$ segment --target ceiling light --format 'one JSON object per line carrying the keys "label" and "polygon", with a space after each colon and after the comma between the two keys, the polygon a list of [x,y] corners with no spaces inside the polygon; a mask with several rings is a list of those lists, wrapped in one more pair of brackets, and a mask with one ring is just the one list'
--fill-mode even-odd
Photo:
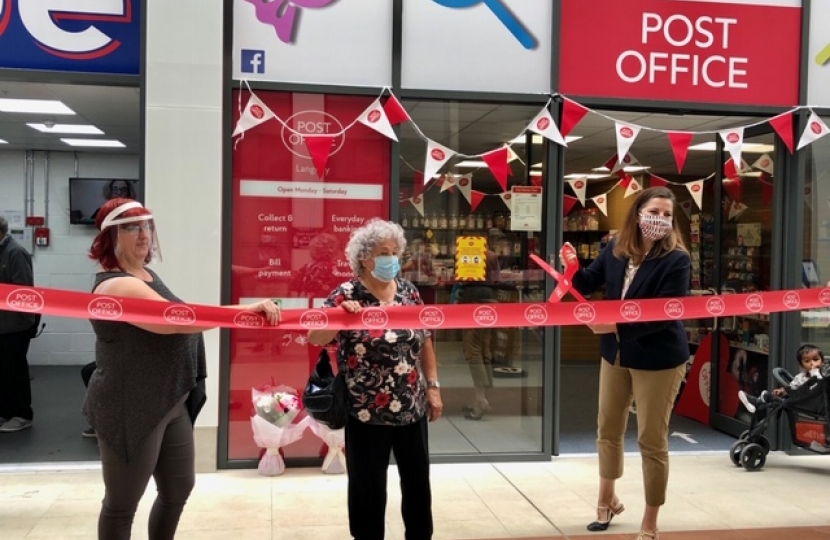
{"label": "ceiling light", "polygon": [[13,99],[5,98],[0,98],[0,111],[10,113],[52,114],[57,115],[73,115],[77,114],[60,101],[54,100]]}
{"label": "ceiling light", "polygon": [[538,177],[544,176],[543,175],[542,171],[532,171],[528,174],[531,176]]}
{"label": "ceiling light", "polygon": [[126,146],[118,140],[94,139],[61,138],[63,142],[70,146],[99,147],[115,147],[122,148]]}
{"label": "ceiling light", "polygon": [[473,168],[486,167],[487,163],[482,160],[468,160],[466,161],[462,161],[456,164],[455,163],[455,167],[462,168]]}
{"label": "ceiling light", "polygon": [[543,163],[542,162],[538,162],[538,163],[533,164],[531,168],[541,168],[543,167]]}
{"label": "ceiling light", "polygon": [[[509,141],[508,145],[509,144],[526,144],[526,136],[522,134]],[[532,144],[543,144],[543,137],[537,133],[532,136]],[[584,137],[578,136],[569,136],[564,137],[566,144],[580,139]]]}
{"label": "ceiling light", "polygon": [[[651,168],[650,166],[627,166],[622,169],[625,172],[641,172],[647,170]],[[593,168],[592,171],[597,172],[610,172],[610,169],[604,166],[600,166],[602,167]]]}
{"label": "ceiling light", "polygon": [[1,139],[0,140],[0,144],[8,144],[8,141]]}
{"label": "ceiling light", "polygon": [[47,125],[46,123],[27,123],[28,126],[41,132],[48,133],[71,134],[101,135],[104,133],[100,129],[92,125],[58,124]]}
{"label": "ceiling light", "polygon": [[608,177],[608,174],[602,174],[580,173],[572,173],[564,176],[565,179],[575,179],[579,178],[592,179],[599,179]]}
{"label": "ceiling light", "polygon": [[[743,143],[741,147],[742,152],[751,153],[767,153],[775,151],[775,146],[771,144],[755,143]],[[716,145],[715,141],[709,141],[711,142],[702,143],[690,146],[688,150],[705,151],[716,151]]]}

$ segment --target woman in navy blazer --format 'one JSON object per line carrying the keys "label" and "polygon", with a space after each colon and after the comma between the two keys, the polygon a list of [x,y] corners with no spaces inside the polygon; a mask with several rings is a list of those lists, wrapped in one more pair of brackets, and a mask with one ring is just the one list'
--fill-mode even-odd
{"label": "woman in navy blazer", "polygon": [[[600,480],[596,520],[587,526],[590,531],[605,531],[613,518],[625,509],[615,492],[615,481],[623,475],[624,436],[632,400],[636,405],[639,447],[641,452],[646,504],[638,540],[657,540],[657,513],[665,501],[669,470],[668,451],[669,418],[690,355],[687,337],[681,321],[667,320],[658,322],[606,324],[589,326],[596,334],[601,334],[601,362],[599,392],[598,436],[597,440]],[[688,294],[690,282],[690,258],[674,217],[678,203],[669,188],[657,187],[642,191],[631,206],[619,234],[587,268],[581,269],[574,277],[572,285],[583,294],[588,294],[605,284],[608,300],[682,297]]]}

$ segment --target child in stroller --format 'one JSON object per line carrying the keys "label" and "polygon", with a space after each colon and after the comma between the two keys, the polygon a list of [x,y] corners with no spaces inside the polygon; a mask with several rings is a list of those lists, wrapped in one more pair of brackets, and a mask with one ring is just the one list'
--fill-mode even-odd
{"label": "child in stroller", "polygon": [[[788,385],[790,390],[796,390],[812,379],[822,379],[822,369],[824,365],[824,359],[822,351],[816,346],[811,344],[804,344],[797,350],[797,359],[803,371],[792,377]],[[751,396],[742,390],[738,392],[739,399],[750,413],[755,413],[757,408],[760,404],[769,403],[785,398],[789,393],[785,387],[774,388],[771,392],[765,390],[758,396]]]}
{"label": "child in stroller", "polygon": [[770,448],[769,440],[764,436],[765,429],[783,413],[786,417],[794,445],[818,453],[830,453],[830,428],[830,409],[828,405],[828,395],[830,384],[830,365],[824,363],[823,354],[817,346],[808,344],[802,346],[797,352],[802,371],[794,377],[783,368],[773,368],[773,376],[782,387],[771,392],[764,392],[758,397],[749,396],[742,392],[738,396],[752,414],[749,429],[741,434],[730,450],[730,457],[733,463],[748,470],[760,469],[764,464]]}

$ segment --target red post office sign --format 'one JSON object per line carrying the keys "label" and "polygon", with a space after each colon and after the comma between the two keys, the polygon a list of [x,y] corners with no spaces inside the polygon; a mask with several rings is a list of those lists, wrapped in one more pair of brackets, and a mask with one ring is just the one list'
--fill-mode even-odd
{"label": "red post office sign", "polygon": [[626,0],[562,0],[560,91],[567,95],[679,101],[791,106],[798,103],[801,23],[801,0]]}

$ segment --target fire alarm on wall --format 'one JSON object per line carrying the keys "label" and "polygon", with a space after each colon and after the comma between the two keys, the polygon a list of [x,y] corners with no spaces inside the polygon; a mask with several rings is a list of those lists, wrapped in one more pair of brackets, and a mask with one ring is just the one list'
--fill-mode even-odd
{"label": "fire alarm on wall", "polygon": [[34,227],[43,226],[45,223],[45,218],[41,216],[27,216],[26,219],[26,225]]}
{"label": "fire alarm on wall", "polygon": [[38,227],[34,229],[35,245],[39,247],[48,247],[50,240],[50,229],[43,227]]}

